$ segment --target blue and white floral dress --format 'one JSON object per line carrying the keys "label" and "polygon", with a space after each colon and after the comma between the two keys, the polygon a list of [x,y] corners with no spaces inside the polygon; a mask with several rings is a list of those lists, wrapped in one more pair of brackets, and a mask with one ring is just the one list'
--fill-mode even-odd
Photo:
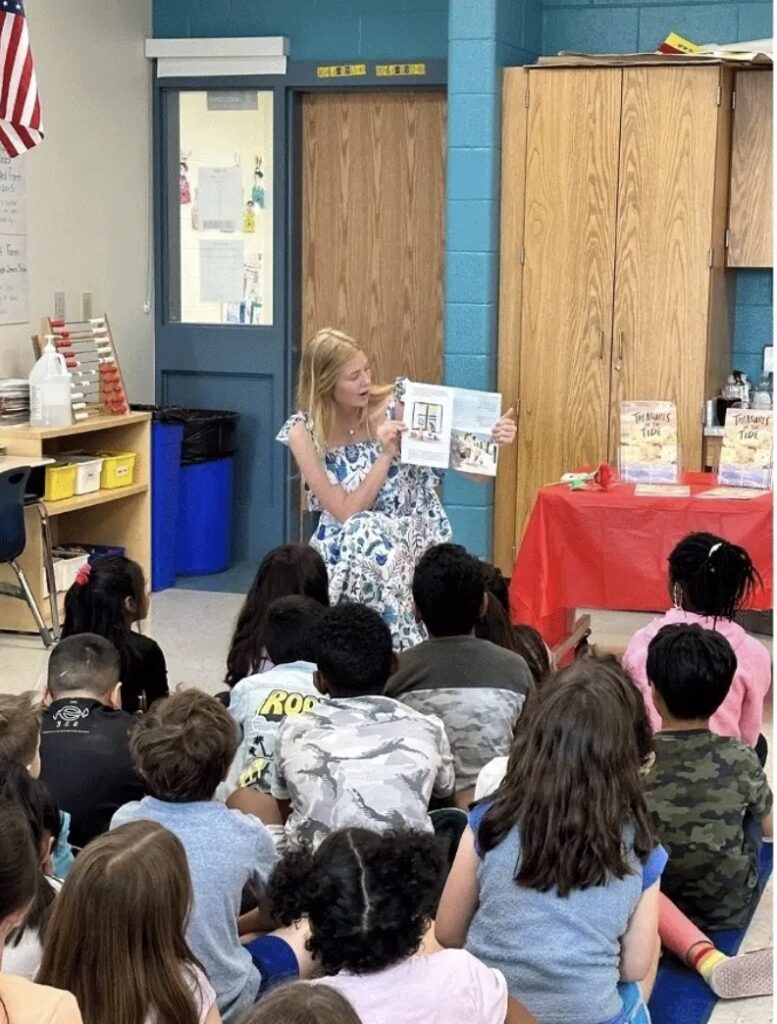
{"label": "blue and white floral dress", "polygon": [[[319,524],[311,543],[325,561],[329,575],[330,600],[334,604],[351,601],[369,605],[379,612],[391,629],[395,648],[400,651],[415,645],[425,638],[425,632],[415,619],[412,594],[412,579],[416,563],[430,546],[451,540],[451,526],[435,489],[440,484],[440,475],[430,468],[414,466],[395,461],[390,467],[385,481],[370,510],[358,513],[341,523],[325,510],[306,485],[309,509],[321,513]],[[349,492],[355,490],[364,479],[380,454],[380,444],[375,441],[364,441],[329,449],[323,456],[329,480]],[[287,445],[290,428],[302,421],[312,434],[312,426],[306,414],[298,411],[284,425],[276,439]],[[404,392],[404,381],[399,380],[387,409],[387,419],[393,418],[394,409]]]}

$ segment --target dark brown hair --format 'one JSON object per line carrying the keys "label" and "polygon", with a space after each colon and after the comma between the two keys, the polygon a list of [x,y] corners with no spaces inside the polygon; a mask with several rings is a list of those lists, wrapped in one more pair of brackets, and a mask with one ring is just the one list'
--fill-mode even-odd
{"label": "dark brown hair", "polygon": [[348,1000],[336,990],[325,984],[312,984],[308,982],[296,982],[280,987],[262,999],[259,1005],[245,1020],[242,1024],[362,1024],[361,1020]]}
{"label": "dark brown hair", "polygon": [[219,700],[195,689],[184,689],[156,702],[133,731],[130,738],[130,750],[134,766],[145,782],[151,795],[161,800],[175,802],[210,800],[227,772],[237,749],[238,739],[235,721]]}
{"label": "dark brown hair", "polygon": [[142,821],[126,824],[93,840],[77,858],[54,905],[47,930],[42,963],[36,981],[69,991],[76,996],[85,1024],[137,1024],[151,1018],[158,1024],[198,1024],[198,1006],[184,972],[201,968],[183,937],[193,897],[185,852],[179,838],[155,822]]}
{"label": "dark brown hair", "polygon": [[548,649],[540,633],[532,626],[525,624],[512,625],[512,632],[514,640],[514,650],[524,658],[536,683],[540,683],[551,671],[551,662]]}
{"label": "dark brown hair", "polygon": [[632,872],[623,837],[633,831],[633,850],[642,862],[655,845],[640,778],[641,753],[637,736],[646,720],[643,700],[625,672],[590,656],[563,669],[529,697],[517,731],[504,780],[478,831],[478,840],[484,852],[495,848],[515,826],[520,830],[521,850],[515,877],[518,884],[544,892],[556,887],[559,895],[606,883],[610,877],[621,878]]}
{"label": "dark brown hair", "polygon": [[269,606],[279,598],[294,595],[312,598],[324,606],[329,607],[328,578],[325,564],[319,553],[308,545],[288,544],[273,548],[263,559],[238,617],[227,660],[226,684],[231,687],[247,676],[259,671],[265,652],[265,643],[263,625]]}
{"label": "dark brown hair", "polygon": [[42,714],[42,707],[36,695],[30,691],[18,695],[0,694],[0,757],[28,766],[34,761],[40,741]]}
{"label": "dark brown hair", "polygon": [[682,606],[688,610],[707,617],[732,619],[739,610],[748,604],[762,580],[745,549],[713,534],[698,532],[687,536],[676,545],[669,557],[670,590],[679,588]]}
{"label": "dark brown hair", "polygon": [[0,807],[0,922],[26,907],[32,902],[35,894],[39,870],[37,854],[35,850],[29,824],[22,810],[14,804],[2,803]]}

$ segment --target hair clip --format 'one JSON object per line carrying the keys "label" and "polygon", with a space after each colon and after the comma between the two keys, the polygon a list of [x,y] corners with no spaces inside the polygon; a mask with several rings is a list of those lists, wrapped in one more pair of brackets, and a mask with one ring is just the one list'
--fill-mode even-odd
{"label": "hair clip", "polygon": [[712,557],[712,556],[718,549],[722,547],[722,542],[718,542],[713,545],[710,549],[708,553],[708,558]]}
{"label": "hair clip", "polygon": [[89,581],[91,573],[91,564],[87,563],[81,567],[75,577],[75,583],[80,586],[85,585]]}

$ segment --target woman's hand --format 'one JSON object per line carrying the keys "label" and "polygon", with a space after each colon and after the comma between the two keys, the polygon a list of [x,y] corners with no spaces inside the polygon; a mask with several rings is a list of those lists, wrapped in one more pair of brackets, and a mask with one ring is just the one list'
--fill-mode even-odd
{"label": "woman's hand", "polygon": [[513,418],[513,410],[511,407],[496,423],[492,430],[492,438],[495,443],[500,446],[504,446],[512,444],[515,439],[517,429],[516,424]]}
{"label": "woman's hand", "polygon": [[376,439],[380,443],[383,453],[389,455],[393,458],[399,454],[400,442],[401,435],[408,429],[402,421],[386,420],[377,428],[376,435]]}

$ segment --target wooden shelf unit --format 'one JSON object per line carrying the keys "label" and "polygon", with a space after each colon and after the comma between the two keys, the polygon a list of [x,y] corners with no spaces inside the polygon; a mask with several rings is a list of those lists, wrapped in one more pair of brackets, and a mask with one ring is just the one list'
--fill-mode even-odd
{"label": "wooden shelf unit", "polygon": [[[100,416],[63,428],[41,428],[21,427],[0,429],[0,444],[9,456],[37,458],[55,457],[64,453],[82,450],[97,452],[134,452],[136,456],[134,482],[130,487],[103,490],[54,502],[45,502],[51,523],[53,545],[69,543],[112,545],[124,547],[128,557],[138,562],[149,580],[151,567],[150,462],[150,440],[151,418],[149,413],[130,413],[118,416]],[[51,624],[49,600],[44,597],[43,549],[39,515],[33,507],[26,511],[27,546],[19,560],[46,623]],[[37,633],[32,616],[25,602],[0,595],[0,630]],[[16,579],[9,566],[0,566],[0,581],[13,583]]]}

